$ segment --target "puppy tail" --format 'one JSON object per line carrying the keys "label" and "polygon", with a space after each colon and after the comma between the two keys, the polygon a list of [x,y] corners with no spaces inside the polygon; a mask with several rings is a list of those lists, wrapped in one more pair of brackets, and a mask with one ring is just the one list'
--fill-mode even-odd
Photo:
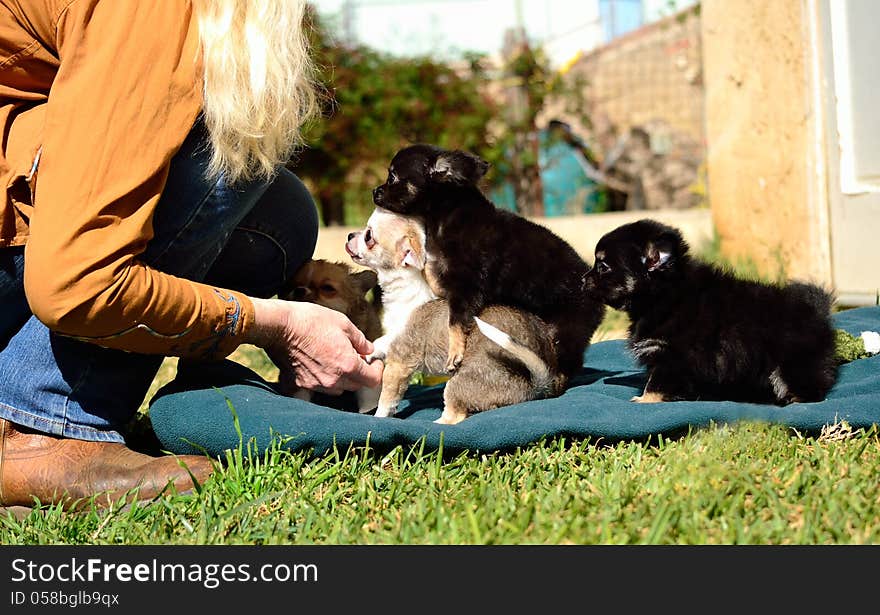
{"label": "puppy tail", "polygon": [[550,386],[552,378],[548,365],[533,350],[514,340],[511,336],[479,318],[475,317],[476,324],[480,331],[490,340],[508,352],[525,365],[531,375],[533,384],[537,388],[545,388]]}
{"label": "puppy tail", "polygon": [[788,285],[792,293],[810,305],[821,314],[830,314],[835,298],[833,292],[814,284],[798,282],[792,282]]}

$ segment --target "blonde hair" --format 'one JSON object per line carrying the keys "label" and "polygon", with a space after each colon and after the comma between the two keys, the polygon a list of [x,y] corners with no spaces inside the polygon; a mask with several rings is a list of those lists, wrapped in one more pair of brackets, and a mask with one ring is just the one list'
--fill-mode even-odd
{"label": "blonde hair", "polygon": [[285,163],[302,141],[301,127],[317,113],[314,71],[304,26],[305,0],[193,0],[199,29],[204,65],[204,101],[203,116],[210,137],[211,153],[208,176],[224,177],[227,183],[274,176],[278,165]]}

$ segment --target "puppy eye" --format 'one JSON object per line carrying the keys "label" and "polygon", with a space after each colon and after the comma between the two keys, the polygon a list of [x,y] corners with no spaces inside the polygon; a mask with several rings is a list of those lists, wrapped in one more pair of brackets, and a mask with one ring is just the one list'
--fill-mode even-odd
{"label": "puppy eye", "polygon": [[333,296],[337,294],[336,288],[329,284],[323,284],[319,286],[319,290],[323,295]]}
{"label": "puppy eye", "polygon": [[391,173],[390,175],[389,173],[388,183],[392,183],[390,184],[396,183],[400,180],[399,179],[397,175],[393,173]]}
{"label": "puppy eye", "polygon": [[598,261],[595,266],[597,270],[600,275],[607,273],[611,270],[610,266],[603,261]]}
{"label": "puppy eye", "polygon": [[364,238],[365,244],[368,249],[373,247],[376,243],[371,229],[367,228],[364,233]]}

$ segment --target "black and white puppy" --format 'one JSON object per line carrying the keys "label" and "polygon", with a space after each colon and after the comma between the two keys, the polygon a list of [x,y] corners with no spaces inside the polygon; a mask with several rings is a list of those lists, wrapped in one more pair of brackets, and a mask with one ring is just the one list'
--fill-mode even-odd
{"label": "black and white puppy", "polygon": [[426,277],[434,293],[449,302],[449,345],[446,365],[448,372],[457,369],[464,356],[465,342],[474,325],[474,319],[487,305],[507,305],[537,315],[557,331],[556,344],[560,371],[569,378],[582,367],[583,354],[604,313],[604,306],[582,292],[583,277],[590,268],[570,245],[546,228],[513,213],[498,209],[481,192],[478,183],[488,169],[488,163],[468,152],[444,150],[431,145],[419,144],[402,149],[395,155],[390,165],[386,182],[374,189],[373,198],[376,205],[392,212],[414,217],[423,223],[426,236]]}
{"label": "black and white puppy", "polygon": [[610,306],[625,311],[630,318],[629,347],[639,362],[647,368],[648,380],[643,394],[632,401],[651,402],[682,400],[732,400],[783,405],[794,402],[815,402],[823,399],[836,380],[835,339],[830,314],[833,296],[815,285],[793,282],[783,286],[739,279],[725,271],[692,258],[679,230],[652,220],[643,220],[618,227],[601,238],[596,247],[594,268],[585,279],[586,293]]}

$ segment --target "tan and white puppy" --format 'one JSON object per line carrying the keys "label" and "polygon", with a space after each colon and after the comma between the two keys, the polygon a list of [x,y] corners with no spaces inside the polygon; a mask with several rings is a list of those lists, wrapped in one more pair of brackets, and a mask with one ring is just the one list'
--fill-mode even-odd
{"label": "tan and white puppy", "polygon": [[382,332],[382,326],[376,304],[368,300],[366,295],[377,286],[378,280],[377,274],[371,270],[354,271],[348,264],[320,259],[314,259],[305,263],[278,293],[279,298],[287,300],[311,302],[344,313],[358,329],[371,341],[380,336]]}
{"label": "tan and white puppy", "polygon": [[[416,220],[378,209],[371,216],[365,229],[349,235],[346,250],[355,262],[375,270],[382,290],[384,335],[374,341],[374,357],[386,360],[376,416],[385,417],[394,415],[412,377],[416,371],[434,375],[445,375],[449,342],[448,329],[449,308],[447,302],[434,296],[424,274],[428,258],[424,250],[424,230]],[[436,423],[455,424],[477,412],[530,400],[559,395],[564,389],[567,379],[558,371],[556,330],[537,316],[506,306],[489,306],[475,319],[480,332],[468,337],[465,350],[466,362],[450,378],[444,389],[444,411]]]}
{"label": "tan and white puppy", "polygon": [[373,341],[374,351],[369,359],[384,359],[390,344],[405,327],[410,314],[419,306],[437,297],[425,281],[424,272],[427,261],[425,249],[425,234],[423,226],[414,219],[395,214],[377,207],[369,218],[363,231],[349,234],[345,249],[354,262],[375,271],[382,294],[382,335]]}
{"label": "tan and white puppy", "polygon": [[[343,313],[371,341],[381,335],[382,331],[378,310],[374,302],[369,301],[366,296],[369,291],[374,290],[377,284],[377,274],[371,270],[355,271],[347,264],[318,259],[313,259],[304,264],[288,282],[278,295],[280,299],[314,303]],[[380,391],[380,387],[358,389],[355,393],[359,413],[366,413],[377,407]],[[313,395],[311,391],[301,388],[283,392],[297,398],[312,402]]]}

